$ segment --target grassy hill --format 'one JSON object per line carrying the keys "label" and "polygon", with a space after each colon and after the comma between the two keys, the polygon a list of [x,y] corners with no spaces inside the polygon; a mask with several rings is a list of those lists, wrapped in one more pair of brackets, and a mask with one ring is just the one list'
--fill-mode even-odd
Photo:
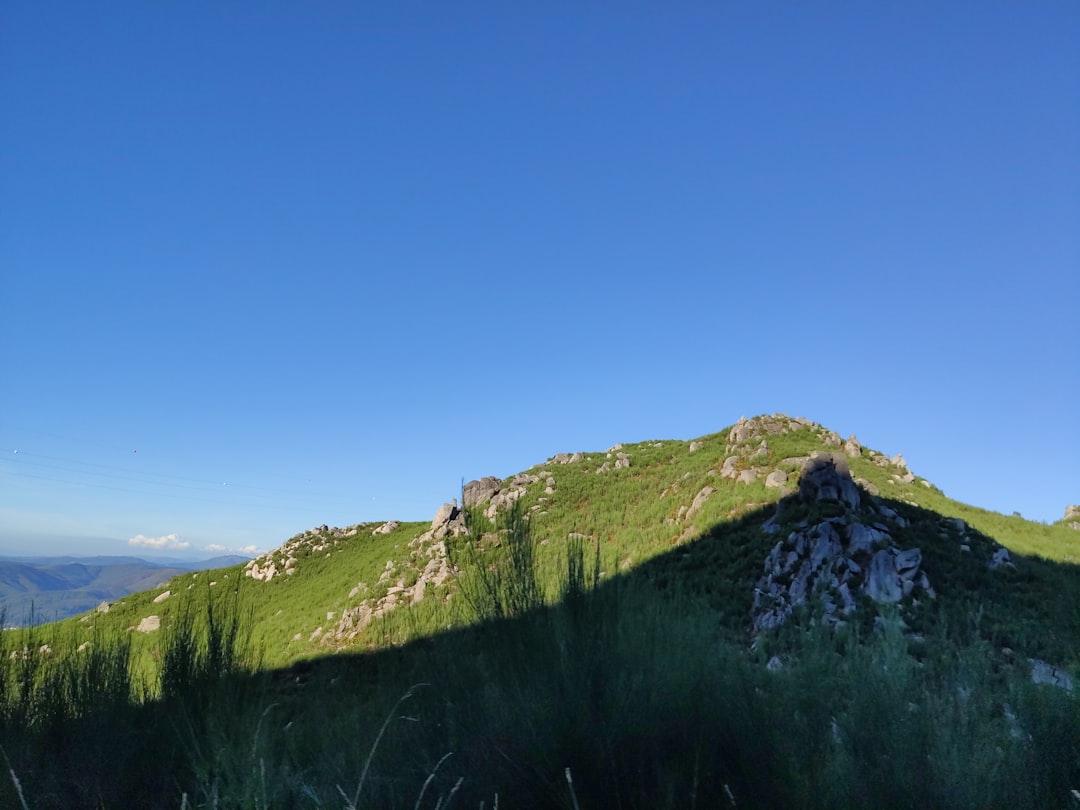
{"label": "grassy hill", "polygon": [[1080,670],[1080,533],[1065,524],[1044,525],[959,504],[903,465],[813,423],[779,415],[748,420],[692,442],[660,440],[558,455],[509,479],[473,482],[430,523],[377,523],[309,530],[249,564],[186,574],[86,615],[4,637],[3,746],[16,779],[0,788],[3,806],[379,806],[634,807],[1069,806],[1080,783],[1080,709],[1074,692],[1033,680],[1066,681]]}

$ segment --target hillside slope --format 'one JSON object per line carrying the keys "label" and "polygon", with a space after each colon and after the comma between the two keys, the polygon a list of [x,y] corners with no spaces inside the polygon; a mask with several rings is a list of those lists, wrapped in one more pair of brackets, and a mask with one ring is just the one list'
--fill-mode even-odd
{"label": "hillside slope", "polygon": [[[862,494],[869,531],[890,533],[894,550],[919,549],[919,574],[944,601],[994,618],[1015,644],[1032,634],[1033,654],[1063,647],[1037,629],[1047,614],[1076,631],[1079,620],[1068,599],[1076,597],[1074,567],[1080,560],[1080,533],[1063,524],[1046,525],[971,507],[948,499],[936,486],[908,470],[901,456],[889,457],[807,420],[775,415],[742,420],[724,431],[689,441],[659,440],[617,445],[603,452],[562,452],[507,479],[488,478],[466,484],[462,505],[495,520],[513,504],[528,517],[541,581],[550,600],[556,598],[568,542],[581,542],[599,551],[602,580],[626,573],[652,560],[660,578],[668,568],[689,579],[704,570],[731,633],[749,635],[755,626],[754,601],[771,549],[794,528],[791,519],[763,528],[780,502],[797,500],[801,472],[813,456],[824,455],[842,460]],[[83,617],[81,633],[101,624],[134,628],[153,615],[166,620],[178,595],[230,581],[240,583],[253,620],[253,642],[268,666],[353,647],[366,649],[395,643],[469,621],[453,598],[457,584],[447,560],[447,548],[465,528],[455,500],[441,509],[432,524],[388,522],[311,529],[245,565],[204,573],[186,573],[156,589],[117,601],[106,616]],[[678,560],[700,559],[694,572],[683,572]],[[738,520],[759,511],[766,518],[746,526]]]}

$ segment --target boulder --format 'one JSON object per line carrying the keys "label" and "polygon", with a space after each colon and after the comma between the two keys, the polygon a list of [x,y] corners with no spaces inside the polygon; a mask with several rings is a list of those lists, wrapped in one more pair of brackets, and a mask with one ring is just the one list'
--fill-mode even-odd
{"label": "boulder", "polygon": [[159,604],[167,600],[171,595],[171,591],[167,590],[154,598],[153,603]]}
{"label": "boulder", "polygon": [[392,520],[383,524],[372,531],[372,535],[382,534],[383,535],[391,533],[401,526],[397,521]]}
{"label": "boulder", "polygon": [[699,441],[692,441],[689,446],[689,452],[694,453],[703,446],[703,443]]}
{"label": "boulder", "polygon": [[725,478],[734,478],[738,476],[737,465],[739,460],[739,456],[731,456],[726,458],[720,471],[721,476]]}
{"label": "boulder", "polygon": [[1032,669],[1031,675],[1033,683],[1053,685],[1071,692],[1073,688],[1072,678],[1068,672],[1039,659],[1028,659]]}
{"label": "boulder", "polygon": [[787,482],[788,477],[786,473],[781,470],[775,470],[766,477],[765,486],[769,488],[782,488]]}
{"label": "boulder", "polygon": [[441,506],[434,517],[431,524],[431,530],[434,531],[444,526],[452,520],[458,513],[456,500],[450,503],[446,503]]}
{"label": "boulder", "polygon": [[152,615],[141,620],[136,629],[138,632],[145,633],[153,632],[159,630],[160,626],[160,616]]}
{"label": "boulder", "polygon": [[877,552],[872,559],[865,586],[868,594],[876,603],[894,603],[900,601],[903,595],[902,583],[895,564],[896,558],[887,550],[883,549]]}
{"label": "boulder", "polygon": [[811,458],[804,466],[800,475],[799,488],[800,499],[805,502],[822,501],[841,501],[848,509],[857,509],[860,503],[860,496],[857,487],[851,477],[845,458],[841,456],[820,455],[815,458]]}
{"label": "boulder", "polygon": [[739,483],[750,484],[755,483],[759,475],[753,470],[743,470],[738,475],[737,480]]}
{"label": "boulder", "polygon": [[859,457],[861,454],[861,444],[857,441],[856,437],[853,433],[846,441],[843,446],[844,453],[849,457]]}
{"label": "boulder", "polygon": [[691,517],[701,509],[708,498],[716,490],[710,486],[706,486],[697,494],[689,508],[684,515],[688,518]]}
{"label": "boulder", "polygon": [[1065,510],[1064,516],[1063,520],[1071,520],[1069,519],[1080,517],[1080,505],[1068,505]]}
{"label": "boulder", "polygon": [[491,476],[471,481],[463,487],[462,498],[464,507],[469,507],[483,504],[489,502],[493,496],[499,492],[501,484],[500,479]]}
{"label": "boulder", "polygon": [[847,551],[849,555],[869,553],[881,542],[887,542],[890,538],[886,532],[858,523],[850,526],[847,531],[848,535]]}

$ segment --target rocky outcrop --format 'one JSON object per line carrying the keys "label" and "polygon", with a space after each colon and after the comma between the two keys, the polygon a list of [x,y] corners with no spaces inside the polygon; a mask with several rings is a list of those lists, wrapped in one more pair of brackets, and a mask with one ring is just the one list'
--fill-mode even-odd
{"label": "rocky outcrop", "polygon": [[[429,590],[436,590],[445,584],[452,574],[445,543],[447,537],[468,533],[464,513],[452,502],[439,508],[432,522],[431,528],[408,543],[408,557],[406,561],[388,560],[376,582],[372,584],[361,582],[351,590],[348,596],[350,600],[362,597],[359,602],[343,611],[335,626],[329,629],[318,628],[310,640],[331,646],[345,642],[357,636],[373,621],[400,607],[410,606],[425,599]],[[379,595],[365,596],[370,593]]]}
{"label": "rocky outcrop", "polygon": [[[822,505],[835,515],[813,522],[805,518],[782,540],[777,542],[764,562],[764,573],[756,584],[753,603],[753,630],[757,632],[781,625],[801,606],[813,604],[823,622],[841,624],[856,608],[860,594],[877,604],[896,603],[920,593],[932,599],[936,596],[922,567],[922,554],[918,548],[902,549],[893,542],[892,533],[906,524],[896,512],[873,499],[863,498],[851,477],[845,456],[820,454],[807,460],[800,475],[797,502],[804,507]],[[779,512],[792,504],[781,501],[777,514],[762,527],[768,534],[779,531]]]}

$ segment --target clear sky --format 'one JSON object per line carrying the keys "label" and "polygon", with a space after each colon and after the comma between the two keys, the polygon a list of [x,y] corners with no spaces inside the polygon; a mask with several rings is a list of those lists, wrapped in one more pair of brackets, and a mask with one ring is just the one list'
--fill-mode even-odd
{"label": "clear sky", "polygon": [[1078,2],[338,3],[51,2],[6,0],[0,17],[0,552],[211,556],[223,549],[269,549],[311,525],[428,518],[471,477],[511,475],[560,451],[601,450],[618,441],[698,437],[760,412],[803,415],[888,454],[903,452],[913,470],[964,502],[1051,522],[1080,499],[1080,10]]}

